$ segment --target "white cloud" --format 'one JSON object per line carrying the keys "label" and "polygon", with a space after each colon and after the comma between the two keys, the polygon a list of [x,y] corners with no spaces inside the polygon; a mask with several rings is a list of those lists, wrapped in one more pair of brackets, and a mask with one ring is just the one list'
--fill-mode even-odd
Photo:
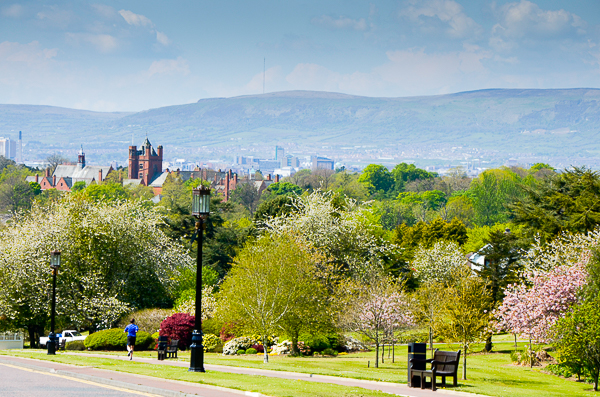
{"label": "white cloud", "polygon": [[66,38],[68,42],[74,45],[78,45],[89,44],[93,45],[96,49],[103,53],[107,53],[112,51],[118,47],[118,43],[117,39],[113,36],[106,34],[75,33],[66,33]]}
{"label": "white cloud", "polygon": [[51,83],[47,79],[49,71],[58,66],[55,59],[59,51],[55,48],[42,48],[37,40],[27,44],[5,41],[0,43],[0,92],[5,90],[8,92],[7,87],[21,87],[25,86],[38,87],[44,87]]}
{"label": "white cloud", "polygon": [[91,5],[90,5],[93,10],[102,16],[107,18],[111,18],[115,16],[116,14],[116,10],[112,7],[102,4],[93,4]]}
{"label": "white cloud", "polygon": [[12,4],[14,5],[7,6],[2,8],[1,13],[4,16],[14,18],[18,18],[23,15],[24,10],[23,7],[19,4]]}
{"label": "white cloud", "polygon": [[348,29],[360,31],[365,31],[367,28],[367,24],[364,18],[357,19],[357,20],[342,16],[336,19],[335,19],[330,16],[326,15],[322,15],[321,17],[317,17],[312,19],[312,24],[334,30],[337,29]]}
{"label": "white cloud", "polygon": [[150,19],[145,16],[140,14],[136,14],[131,11],[127,10],[120,10],[119,13],[125,20],[128,24],[133,26],[140,27],[140,26],[147,27],[153,27],[154,25]]}
{"label": "white cloud", "polygon": [[167,46],[169,45],[171,41],[169,39],[166,34],[162,33],[163,32],[156,31],[156,36],[157,42],[165,46]]}
{"label": "white cloud", "polygon": [[569,34],[584,34],[587,25],[585,21],[578,16],[563,9],[555,11],[542,9],[536,4],[526,0],[521,0],[520,4],[516,2],[506,4],[499,8],[498,13],[500,19],[498,24],[493,27],[493,34],[497,35],[501,35],[511,39],[522,38],[528,36],[536,38],[559,38]]}
{"label": "white cloud", "polygon": [[399,12],[400,16],[406,18],[428,30],[435,30],[435,24],[440,22],[443,24],[445,32],[452,37],[457,38],[464,38],[481,34],[482,30],[481,26],[463,12],[463,6],[452,0],[420,0],[413,3]]}
{"label": "white cloud", "polygon": [[178,59],[164,59],[156,61],[153,61],[148,70],[142,73],[147,77],[151,77],[155,75],[172,75],[176,74],[183,75],[187,75],[190,73],[188,61],[181,57],[176,58]]}

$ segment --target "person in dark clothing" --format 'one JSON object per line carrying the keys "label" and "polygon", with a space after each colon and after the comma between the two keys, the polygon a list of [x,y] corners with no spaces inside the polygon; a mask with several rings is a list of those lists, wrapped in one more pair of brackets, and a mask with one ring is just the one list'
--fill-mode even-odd
{"label": "person in dark clothing", "polygon": [[131,361],[132,359],[136,340],[136,336],[139,329],[137,325],[135,323],[135,319],[131,319],[129,325],[125,328],[124,332],[127,333],[127,343],[128,355],[130,358]]}

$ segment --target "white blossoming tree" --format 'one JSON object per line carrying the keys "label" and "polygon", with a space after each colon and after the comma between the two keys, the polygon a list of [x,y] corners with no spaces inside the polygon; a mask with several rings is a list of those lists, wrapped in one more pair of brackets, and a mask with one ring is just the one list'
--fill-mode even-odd
{"label": "white blossoming tree", "polygon": [[438,241],[429,249],[423,247],[419,247],[411,264],[419,280],[424,283],[446,283],[450,280],[455,269],[466,264],[466,260],[459,246],[456,242]]}
{"label": "white blossoming tree", "polygon": [[134,308],[143,308],[164,298],[177,277],[179,268],[193,266],[193,262],[184,248],[171,240],[158,228],[162,218],[155,210],[139,201],[111,202],[93,202],[84,198],[68,196],[44,206],[34,206],[30,212],[16,214],[11,223],[0,232],[0,318],[14,327],[27,328],[34,346],[47,323],[50,313],[51,286],[50,251],[61,250],[61,266],[57,280],[57,315],[60,323],[75,327],[89,326],[97,328],[107,328],[123,314]]}
{"label": "white blossoming tree", "polygon": [[356,278],[367,278],[373,272],[378,272],[393,260],[399,248],[381,238],[383,232],[380,225],[376,222],[371,208],[352,199],[341,197],[330,191],[323,192],[316,189],[312,194],[293,198],[292,202],[293,212],[281,216],[268,218],[262,225],[265,231],[279,235],[292,235],[304,246],[312,248],[324,258],[324,267],[328,271],[341,272]]}

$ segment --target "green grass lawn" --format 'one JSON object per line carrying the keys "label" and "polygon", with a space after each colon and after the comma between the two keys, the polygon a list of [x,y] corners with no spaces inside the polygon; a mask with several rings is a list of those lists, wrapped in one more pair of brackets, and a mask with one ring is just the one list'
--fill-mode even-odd
{"label": "green grass lawn", "polygon": [[[511,365],[510,354],[513,349],[513,342],[495,342],[494,353],[469,355],[467,363],[467,381],[459,380],[459,387],[453,390],[470,392],[494,396],[587,396],[600,395],[592,391],[592,385],[565,379],[552,375],[543,373],[539,367],[530,368]],[[374,368],[374,352],[343,355],[333,358],[309,357],[297,358],[282,356],[270,356],[269,364],[264,364],[262,356],[225,356],[214,353],[205,354],[205,363],[210,364],[299,372],[402,383],[406,383],[407,361],[407,346],[399,346],[395,350],[396,363],[391,363],[386,350],[385,363],[380,363],[380,368]],[[19,351],[12,354],[48,357],[41,351]],[[136,357],[156,357],[156,352],[136,352]],[[458,346],[439,345],[434,346],[443,350],[457,350]],[[185,361],[189,360],[189,352],[181,352],[178,360]],[[80,359],[71,355],[59,355],[58,357]],[[88,359],[81,357],[82,363],[89,365]],[[126,354],[123,352],[108,352],[104,354]],[[474,350],[482,349],[482,345],[476,345]],[[458,373],[463,373],[461,365]],[[372,364],[368,368],[368,360]],[[519,347],[525,344],[521,341]],[[230,375],[225,374],[225,379]]]}

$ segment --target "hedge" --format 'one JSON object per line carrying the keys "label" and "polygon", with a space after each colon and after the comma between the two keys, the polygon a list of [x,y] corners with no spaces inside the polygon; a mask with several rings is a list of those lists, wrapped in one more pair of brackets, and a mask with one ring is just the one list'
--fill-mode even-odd
{"label": "hedge", "polygon": [[[101,331],[91,334],[85,339],[84,344],[86,348],[93,350],[126,350],[127,336],[123,329],[116,328]],[[137,334],[136,342],[135,346],[136,350],[145,350],[154,346],[154,340],[151,335],[143,331],[139,331]]]}

